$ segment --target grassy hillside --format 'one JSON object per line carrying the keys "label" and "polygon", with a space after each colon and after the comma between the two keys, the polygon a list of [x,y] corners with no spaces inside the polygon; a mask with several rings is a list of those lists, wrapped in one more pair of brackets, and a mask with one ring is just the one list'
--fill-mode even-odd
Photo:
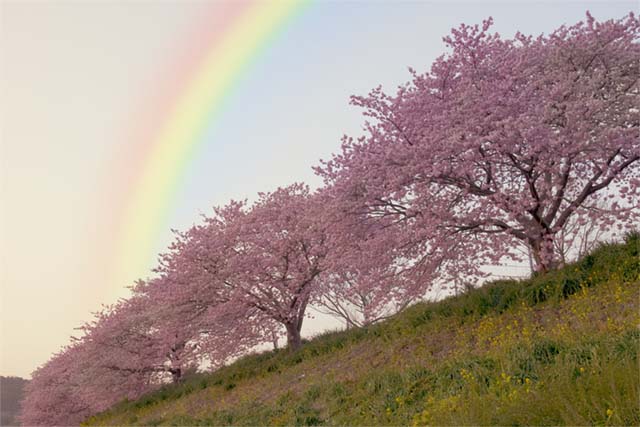
{"label": "grassy hillside", "polygon": [[296,355],[284,350],[246,357],[212,374],[194,376],[179,386],[165,388],[134,402],[124,402],[86,422],[90,425],[388,425],[494,424],[509,425],[640,425],[640,370],[637,359],[640,342],[640,241],[637,235],[628,237],[625,244],[603,246],[594,253],[560,271],[523,281],[500,281],[436,303],[420,304],[385,322],[367,328],[328,333],[309,341]]}

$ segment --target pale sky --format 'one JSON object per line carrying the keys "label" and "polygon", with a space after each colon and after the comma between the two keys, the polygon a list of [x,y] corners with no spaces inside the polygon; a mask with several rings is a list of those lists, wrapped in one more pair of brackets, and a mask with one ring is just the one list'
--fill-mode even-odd
{"label": "pale sky", "polygon": [[[91,318],[90,313],[126,294],[125,284],[109,281],[113,246],[114,194],[128,189],[115,186],[123,160],[143,142],[132,138],[131,128],[149,114],[150,101],[192,42],[193,27],[211,3],[200,1],[0,1],[0,374],[26,376],[69,340],[75,328]],[[234,90],[218,125],[211,129],[183,179],[165,227],[158,233],[155,253],[163,250],[171,240],[170,228],[185,229],[213,206],[298,181],[319,184],[310,167],[339,149],[341,134],[360,134],[361,113],[348,105],[349,94],[364,94],[380,83],[389,90],[409,79],[407,65],[423,72],[444,49],[441,38],[461,22],[475,24],[492,15],[495,22],[493,30],[510,37],[518,30],[533,35],[582,20],[587,9],[598,19],[618,18],[638,7],[635,2],[542,1],[464,2],[333,2],[317,2],[296,19],[254,64]],[[320,316],[306,324],[306,334],[337,324]],[[136,277],[146,277],[150,272],[141,270]]]}

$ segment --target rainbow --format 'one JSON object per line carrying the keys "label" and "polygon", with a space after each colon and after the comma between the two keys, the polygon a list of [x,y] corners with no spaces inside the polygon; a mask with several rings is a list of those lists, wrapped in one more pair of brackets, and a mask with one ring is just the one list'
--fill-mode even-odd
{"label": "rainbow", "polygon": [[141,152],[131,154],[135,159],[130,167],[127,193],[114,240],[114,265],[112,281],[119,287],[130,284],[135,278],[149,273],[154,257],[153,251],[159,234],[165,231],[172,200],[177,197],[182,176],[203,143],[206,130],[224,110],[225,101],[233,92],[256,59],[272,44],[294,18],[300,15],[310,2],[298,0],[256,0],[245,2],[234,1],[215,3],[215,16],[189,48],[193,57],[182,58],[188,64],[177,72],[179,79],[160,102],[166,106],[158,109],[156,100],[144,121],[155,122],[152,135],[146,135]]}

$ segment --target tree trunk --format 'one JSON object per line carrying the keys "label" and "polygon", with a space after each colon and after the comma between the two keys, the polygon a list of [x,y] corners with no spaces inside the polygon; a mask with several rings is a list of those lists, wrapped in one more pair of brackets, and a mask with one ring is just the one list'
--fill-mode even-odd
{"label": "tree trunk", "polygon": [[300,349],[302,344],[300,329],[302,324],[301,320],[296,322],[288,323],[286,324],[287,336],[287,343],[289,348],[294,352]]}
{"label": "tree trunk", "polygon": [[172,378],[172,382],[174,383],[178,383],[182,378],[182,372],[181,368],[171,368],[170,371]]}
{"label": "tree trunk", "polygon": [[533,261],[535,262],[535,270],[538,272],[545,273],[557,269],[560,264],[558,261],[557,255],[554,250],[553,241],[554,237],[552,234],[548,233],[535,238],[530,238],[528,243],[531,249],[531,253],[533,257]]}

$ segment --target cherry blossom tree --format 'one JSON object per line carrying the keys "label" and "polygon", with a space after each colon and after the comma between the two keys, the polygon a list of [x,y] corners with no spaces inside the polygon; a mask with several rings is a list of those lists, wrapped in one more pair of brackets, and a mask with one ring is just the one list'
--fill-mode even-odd
{"label": "cherry blossom tree", "polygon": [[[139,282],[134,289],[135,295],[142,295],[154,304],[153,323],[157,329],[156,337],[162,337],[165,344],[164,348],[176,348],[175,343],[182,343],[178,354],[168,353],[170,362],[177,358],[188,370],[196,366],[216,369],[231,359],[243,354],[264,341],[265,333],[261,330],[269,326],[274,327],[268,322],[263,322],[259,331],[247,326],[254,324],[246,320],[252,316],[246,310],[232,312],[224,305],[228,300],[224,283],[218,270],[210,270],[211,265],[200,264],[204,260],[198,253],[198,245],[183,232],[172,246],[172,251],[163,255],[162,267],[156,270],[163,273],[154,279]],[[181,375],[185,368],[177,365],[172,373],[177,372]],[[206,255],[211,259],[215,256],[210,252]],[[182,268],[197,265],[201,268]]]}
{"label": "cherry blossom tree", "polygon": [[364,326],[384,319],[399,312],[413,302],[422,298],[430,285],[428,278],[406,273],[415,272],[413,263],[406,264],[405,252],[401,249],[403,242],[398,228],[382,218],[375,222],[362,222],[350,214],[350,209],[357,209],[357,205],[349,207],[329,188],[322,190],[319,194],[324,210],[316,221],[322,221],[327,234],[328,244],[331,250],[327,254],[327,267],[320,277],[321,289],[312,303],[318,311],[340,318],[345,321],[347,327]]}
{"label": "cherry blossom tree", "polygon": [[[363,108],[370,120],[366,124],[367,135],[357,139],[345,137],[341,152],[316,170],[361,221],[381,221],[401,227],[407,235],[405,247],[425,245],[421,251],[445,247],[456,260],[451,266],[473,257],[474,264],[495,263],[506,257],[517,257],[514,249],[520,241],[531,249],[537,270],[546,271],[558,266],[557,235],[571,219],[581,226],[597,220],[604,227],[637,221],[640,195],[639,93],[638,72],[640,53],[638,18],[631,14],[622,19],[598,22],[589,14],[586,21],[535,38],[518,34],[512,39],[503,39],[497,34],[490,34],[491,18],[479,26],[462,25],[444,40],[450,51],[436,60],[430,71],[422,74],[412,71],[413,81],[399,88],[395,95],[386,95],[379,86],[366,97],[352,97],[352,103]],[[604,199],[609,209],[597,208]]]}
{"label": "cherry blossom tree", "polygon": [[322,279],[322,290],[314,305],[318,311],[344,320],[347,328],[365,326],[388,318],[398,313],[411,304],[419,300],[424,296],[423,287],[419,287],[419,291],[415,292],[415,287],[404,282],[403,276],[383,267],[370,271],[361,271],[356,268],[346,269],[339,273],[329,271]]}
{"label": "cherry blossom tree", "polygon": [[261,194],[259,200],[244,213],[230,222],[228,230],[232,239],[229,247],[234,253],[228,260],[233,276],[234,289],[232,293],[232,301],[256,310],[265,316],[283,325],[286,332],[288,344],[294,351],[301,346],[301,330],[308,305],[318,289],[318,279],[325,266],[324,261],[328,252],[326,234],[321,222],[316,221],[321,209],[305,185],[295,184],[270,193]]}
{"label": "cherry blossom tree", "polygon": [[104,369],[112,373],[106,377],[123,378],[123,384],[115,383],[111,385],[121,397],[131,398],[145,392],[169,379],[175,382],[180,380],[184,372],[197,366],[196,347],[191,330],[168,322],[161,315],[165,308],[144,295],[134,294],[133,296],[99,312],[94,320],[81,328],[85,333],[81,340],[91,358],[91,364],[97,368]]}
{"label": "cherry blossom tree", "polygon": [[178,381],[185,371],[196,366],[195,350],[187,330],[171,328],[169,324],[161,324],[156,321],[157,309],[146,297],[135,295],[127,300],[123,300],[98,312],[93,320],[78,328],[84,332],[80,338],[72,338],[72,342],[42,367],[35,371],[23,404],[22,417],[24,425],[77,425],[88,416],[104,410],[123,399],[135,399],[169,381]]}
{"label": "cherry blossom tree", "polygon": [[[185,284],[186,297],[208,311],[209,323],[226,324],[228,329],[235,328],[241,331],[234,337],[260,337],[267,342],[273,340],[276,325],[285,330],[289,347],[296,349],[301,345],[301,330],[307,307],[317,288],[318,277],[325,267],[324,262],[328,249],[322,223],[315,220],[321,209],[305,185],[295,184],[269,193],[260,194],[258,201],[251,205],[244,202],[232,202],[224,207],[215,209],[213,217],[205,218],[205,224],[195,226],[181,236],[172,248],[172,253],[165,257],[160,272],[174,275],[173,282]],[[230,323],[219,320],[224,318],[244,319]]]}
{"label": "cherry blossom tree", "polygon": [[23,399],[21,403],[21,413],[19,418],[22,425],[28,426],[77,425],[96,410],[96,406],[90,402],[82,392],[80,384],[85,381],[77,367],[82,366],[83,356],[81,347],[77,345],[72,345],[64,348],[58,353],[52,356],[50,360],[32,373],[32,378],[26,386]]}

